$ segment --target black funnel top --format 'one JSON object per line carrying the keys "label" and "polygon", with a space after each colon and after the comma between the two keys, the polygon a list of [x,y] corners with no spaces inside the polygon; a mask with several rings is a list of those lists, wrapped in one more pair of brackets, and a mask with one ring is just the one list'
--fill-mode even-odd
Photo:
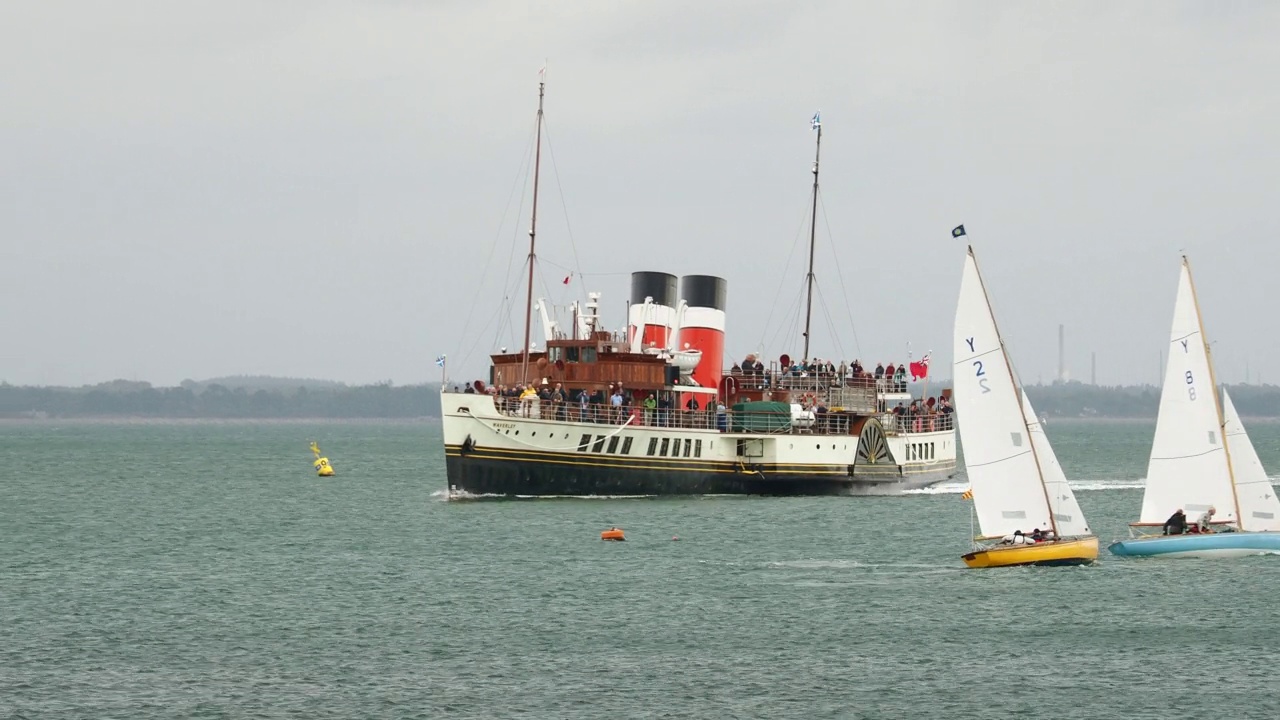
{"label": "black funnel top", "polygon": [[647,297],[652,297],[654,304],[675,308],[678,303],[679,296],[677,292],[677,277],[671,274],[659,272],[641,271],[632,273],[631,290],[631,304],[636,305],[643,304]]}
{"label": "black funnel top", "polygon": [[680,283],[681,296],[690,307],[712,308],[723,311],[726,309],[727,281],[719,277],[704,275],[688,275],[682,277]]}

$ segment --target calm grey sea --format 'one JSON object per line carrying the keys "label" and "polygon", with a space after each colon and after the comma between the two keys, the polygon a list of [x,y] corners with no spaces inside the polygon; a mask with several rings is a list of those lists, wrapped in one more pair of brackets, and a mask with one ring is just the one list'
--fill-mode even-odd
{"label": "calm grey sea", "polygon": [[[985,718],[1280,717],[1275,670],[1280,642],[1280,556],[1228,561],[1134,561],[1108,557],[1089,568],[963,569],[971,516],[958,483],[938,491],[893,498],[697,498],[447,502],[438,424],[112,424],[0,423],[0,718]],[[1137,513],[1152,423],[1057,421],[1047,429],[1100,539],[1118,538]],[[1280,472],[1280,425],[1253,423],[1249,428],[1266,466]],[[340,475],[314,478],[307,441],[318,440]],[[603,543],[598,532],[615,524],[627,529],[627,543]]]}

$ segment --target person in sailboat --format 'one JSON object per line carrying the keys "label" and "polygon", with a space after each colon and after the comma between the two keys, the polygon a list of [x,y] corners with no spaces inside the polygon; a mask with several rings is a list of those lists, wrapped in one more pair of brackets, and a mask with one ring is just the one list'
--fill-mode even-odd
{"label": "person in sailboat", "polygon": [[1182,508],[1178,508],[1166,521],[1163,526],[1163,534],[1168,535],[1179,535],[1185,533],[1187,520],[1184,512]]}
{"label": "person in sailboat", "polygon": [[1205,512],[1200,515],[1197,521],[1197,528],[1200,533],[1206,533],[1211,532],[1211,523],[1213,515],[1216,513],[1216,508],[1210,506]]}
{"label": "person in sailboat", "polygon": [[1027,536],[1020,530],[1015,530],[1013,534],[1004,536],[1001,540],[1001,544],[1018,545],[1032,544],[1033,540]]}
{"label": "person in sailboat", "polygon": [[1037,527],[1033,531],[1031,535],[1033,542],[1041,542],[1045,540],[1045,536],[1043,532]]}

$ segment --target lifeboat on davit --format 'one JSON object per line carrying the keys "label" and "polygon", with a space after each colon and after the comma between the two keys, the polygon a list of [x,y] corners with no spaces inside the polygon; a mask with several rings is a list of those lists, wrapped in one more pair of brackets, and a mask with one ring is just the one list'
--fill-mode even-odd
{"label": "lifeboat on davit", "polygon": [[679,370],[680,375],[686,377],[691,376],[699,364],[702,358],[702,351],[695,349],[689,349],[685,349],[671,353],[672,362]]}
{"label": "lifeboat on davit", "polygon": [[601,532],[601,539],[605,541],[625,541],[624,531],[616,527],[611,527],[613,528]]}

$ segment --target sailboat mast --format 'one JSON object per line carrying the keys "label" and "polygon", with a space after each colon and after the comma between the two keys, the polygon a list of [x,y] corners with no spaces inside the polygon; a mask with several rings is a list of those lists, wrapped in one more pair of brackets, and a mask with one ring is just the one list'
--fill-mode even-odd
{"label": "sailboat mast", "polygon": [[813,180],[811,224],[808,271],[807,278],[807,297],[804,336],[804,347],[803,358],[807,363],[809,356],[812,301],[813,297],[816,230],[816,216],[818,197],[820,148],[822,129],[819,115],[815,114],[813,126],[816,131],[816,138],[815,159],[812,166]]}
{"label": "sailboat mast", "polygon": [[1022,396],[1023,390],[1013,373],[1012,363],[1010,359],[991,306],[990,299],[971,244],[968,248],[969,254],[974,263],[975,270],[987,304],[989,313],[1012,385],[1018,394],[1017,399],[1020,413],[1024,426],[1028,433],[1028,443],[1034,461],[1049,515],[1049,519],[1055,538],[1059,537],[1053,504],[1050,499],[1048,489],[1045,483],[1039,456],[1035,449],[1035,444],[1030,437],[1030,424],[1027,418]]}
{"label": "sailboat mast", "polygon": [[1211,393],[1215,405],[1219,438],[1224,451],[1233,498],[1237,526],[1242,526],[1242,518],[1239,503],[1233,464],[1228,442],[1226,438],[1225,419],[1215,375],[1214,366],[1210,344],[1205,333],[1193,277],[1188,259],[1184,254],[1182,258],[1184,270],[1186,270],[1201,337],[1204,346],[1210,378]]}
{"label": "sailboat mast", "polygon": [[538,202],[541,136],[541,131],[543,120],[543,105],[545,82],[540,79],[536,129],[536,141],[531,223],[529,234],[528,274],[524,337],[522,349],[523,356],[521,382],[527,384],[530,353],[531,327],[536,235],[536,223]]}

